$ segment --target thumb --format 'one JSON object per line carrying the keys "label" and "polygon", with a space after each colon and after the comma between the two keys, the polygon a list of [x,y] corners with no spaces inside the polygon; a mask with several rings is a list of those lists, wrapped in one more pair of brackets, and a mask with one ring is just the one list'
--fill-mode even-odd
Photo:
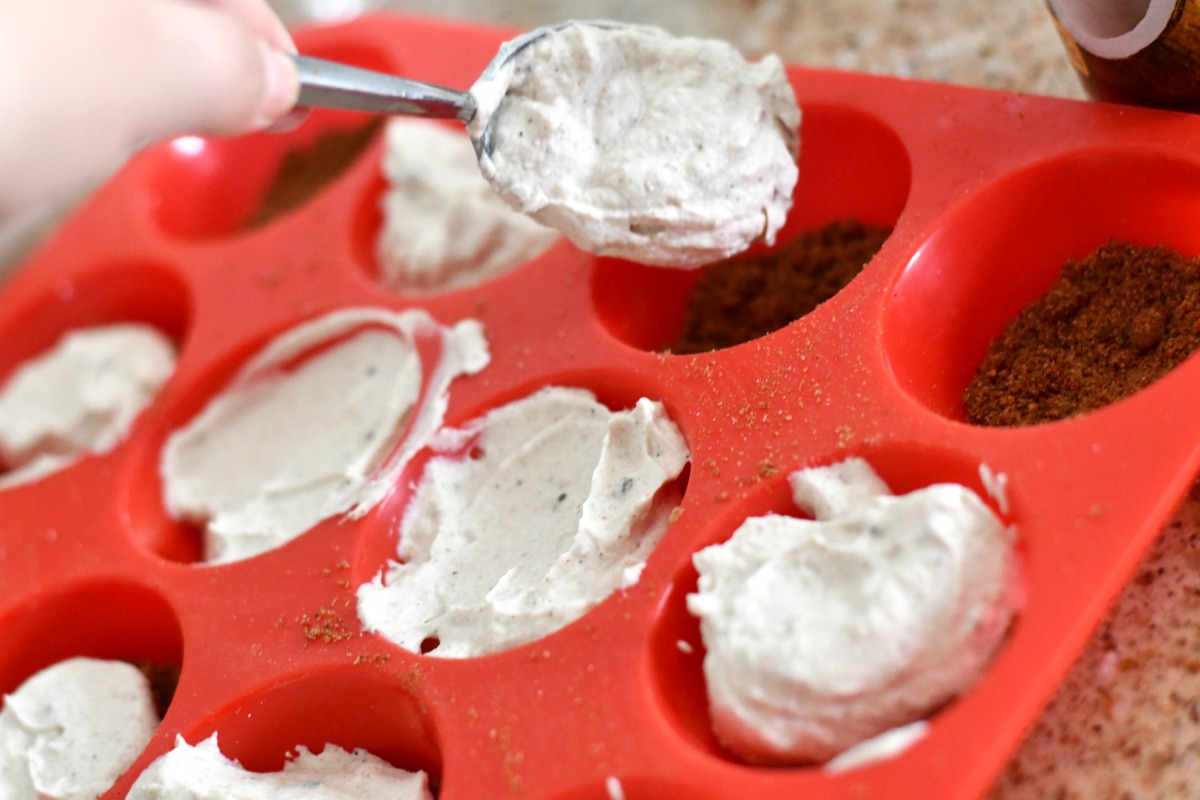
{"label": "thumb", "polygon": [[12,124],[0,126],[0,217],[25,203],[39,201],[74,189],[116,165],[140,145],[181,134],[234,134],[267,126],[293,107],[298,93],[297,76],[292,62],[222,8],[189,0],[39,0],[35,3],[0,2],[0,114]]}
{"label": "thumb", "polygon": [[135,0],[146,12],[147,37],[134,45],[124,66],[133,84],[140,73],[143,91],[128,93],[123,97],[143,139],[158,139],[183,133],[234,134],[267,127],[294,107],[299,91],[297,71],[291,59],[224,10],[192,0]]}

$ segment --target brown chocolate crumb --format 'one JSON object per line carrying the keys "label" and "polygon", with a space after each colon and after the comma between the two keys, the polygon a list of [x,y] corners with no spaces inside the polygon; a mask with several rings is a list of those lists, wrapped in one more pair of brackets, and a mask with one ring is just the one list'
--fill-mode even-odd
{"label": "brown chocolate crumb", "polygon": [[382,119],[376,119],[367,124],[348,129],[334,130],[321,136],[310,147],[287,151],[264,199],[245,223],[246,228],[256,228],[303,204],[347,168],[368,145],[382,124]]}
{"label": "brown chocolate crumb", "polygon": [[173,664],[165,664],[144,660],[133,663],[135,667],[144,675],[148,682],[156,712],[160,720],[164,717],[173,698],[178,684],[181,671],[180,666]]}
{"label": "brown chocolate crumb", "polygon": [[331,608],[322,607],[312,616],[305,614],[300,616],[298,620],[302,627],[306,643],[320,641],[329,644],[343,641],[352,637],[352,633],[342,615]]}
{"label": "brown chocolate crumb", "polygon": [[833,296],[853,279],[881,247],[890,234],[890,229],[863,225],[852,219],[832,223],[818,230],[802,233],[781,246],[764,253],[738,256],[705,268],[692,290],[681,333],[667,348],[671,353],[686,354],[708,352],[753,340],[779,329],[808,313]]}
{"label": "brown chocolate crumb", "polygon": [[1067,262],[1058,281],[1007,325],[1002,335],[991,343],[986,359],[964,393],[965,418],[976,425],[1017,426],[1062,419],[1103,407],[1152,383],[1186,359],[1200,344],[1200,259],[1187,259],[1165,246],[1138,246],[1112,240],[1082,260]]}
{"label": "brown chocolate crumb", "polygon": [[390,656],[385,653],[376,652],[374,653],[362,653],[355,656],[353,663],[356,665],[384,666],[389,662]]}

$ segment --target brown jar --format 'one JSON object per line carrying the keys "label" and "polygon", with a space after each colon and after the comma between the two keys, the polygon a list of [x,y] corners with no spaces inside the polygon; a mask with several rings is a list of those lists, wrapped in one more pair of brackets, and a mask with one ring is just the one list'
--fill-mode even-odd
{"label": "brown jar", "polygon": [[1088,94],[1099,100],[1192,111],[1200,110],[1200,0],[1045,0],[1071,60]]}

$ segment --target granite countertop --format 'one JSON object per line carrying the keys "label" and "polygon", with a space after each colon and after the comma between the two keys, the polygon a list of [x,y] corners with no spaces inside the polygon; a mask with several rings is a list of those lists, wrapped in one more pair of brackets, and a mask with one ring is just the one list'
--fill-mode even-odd
{"label": "granite countertop", "polygon": [[[1200,795],[1200,612],[1200,492],[1193,490],[1138,568],[1040,718],[991,791],[990,800],[1033,798],[1180,798]],[[676,33],[724,37],[752,55],[775,51],[787,62],[890,74],[1079,99],[1084,97],[1044,6],[1037,0],[995,3],[979,0],[731,0],[510,0],[506,3],[472,0],[365,2],[361,0],[276,0],[275,4],[290,21],[326,20],[378,7],[503,23],[526,27],[573,17],[605,17],[660,25]]]}

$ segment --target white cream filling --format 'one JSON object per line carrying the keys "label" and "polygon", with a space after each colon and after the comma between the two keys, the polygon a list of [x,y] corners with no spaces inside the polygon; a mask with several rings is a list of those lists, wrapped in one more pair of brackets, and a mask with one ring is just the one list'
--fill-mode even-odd
{"label": "white cream filling", "polygon": [[395,291],[416,292],[442,291],[475,285],[502,274],[540,255],[560,234],[511,209],[481,176],[475,152],[467,136],[430,121],[397,117],[388,122],[383,170],[389,184],[381,203],[385,220],[377,248],[383,283]]}
{"label": "white cream filling", "polygon": [[876,736],[858,743],[843,751],[822,765],[823,772],[834,774],[860,768],[867,765],[891,759],[904,752],[927,735],[929,726],[928,722],[923,719],[890,729]]}
{"label": "white cream filling", "polygon": [[[394,312],[362,308],[334,312],[283,334],[263,349],[203,411],[169,438],[160,460],[166,506],[173,515],[205,526],[207,562],[238,561],[281,546],[325,518],[344,513],[362,514],[386,495],[406,462],[440,426],[452,379],[481,370],[489,358],[479,324],[468,320],[448,329],[440,327],[423,311]],[[441,358],[432,369],[422,363],[418,342],[427,338],[439,341]]]}
{"label": "white cream filling", "polygon": [[139,413],[147,406],[175,370],[174,345],[154,327],[137,324],[118,324],[70,331],[50,350],[20,366],[0,392],[0,461],[11,470],[0,478],[0,486],[29,482],[66,466],[84,454],[108,452],[123,438]]}
{"label": "white cream filling", "polygon": [[399,559],[358,591],[359,616],[365,627],[411,651],[420,651],[425,640],[437,639],[433,656],[470,657],[503,650],[543,637],[579,618],[614,591],[636,584],[648,555],[664,533],[680,494],[670,483],[679,476],[689,458],[686,443],[659,403],[643,399],[628,411],[611,411],[585,390],[551,387],[492,411],[463,430],[446,432],[439,444],[454,453],[434,457],[427,465],[401,522]]}
{"label": "white cream filling", "polygon": [[194,747],[178,736],[174,748],[154,761],[138,778],[127,796],[127,800],[302,800],[365,800],[371,798],[391,800],[432,800],[425,773],[402,770],[363,750],[347,751],[335,745],[327,745],[320,754],[314,754],[302,745],[280,771],[261,773],[248,771],[237,762],[227,758],[220,752],[215,734]]}
{"label": "white cream filling", "polygon": [[941,484],[893,497],[864,461],[854,458],[842,464],[797,472],[790,477],[797,503],[814,510],[816,521],[775,515],[747,519],[726,543],[706,548],[693,556],[699,575],[698,592],[688,596],[688,610],[699,618],[706,651],[704,666],[714,730],[734,753],[757,764],[821,761],[897,726],[922,719],[975,683],[1003,638],[1020,597],[1012,533],[974,493],[961,485]]}
{"label": "white cream filling", "polygon": [[0,797],[4,800],[96,800],[132,764],[151,738],[159,722],[147,680],[137,668],[125,662],[75,658],[48,667],[27,680],[13,694],[5,696],[0,718]]}
{"label": "white cream filling", "polygon": [[751,65],[729,44],[714,40],[674,37],[653,27],[570,24],[519,50],[496,71],[488,71],[470,90],[478,109],[467,128],[473,139],[492,145],[479,154],[480,171],[512,206],[557,229],[586,251],[664,266],[693,267],[732,255],[761,238],[770,243],[786,218],[797,176],[800,113],[780,60],[771,55]]}

